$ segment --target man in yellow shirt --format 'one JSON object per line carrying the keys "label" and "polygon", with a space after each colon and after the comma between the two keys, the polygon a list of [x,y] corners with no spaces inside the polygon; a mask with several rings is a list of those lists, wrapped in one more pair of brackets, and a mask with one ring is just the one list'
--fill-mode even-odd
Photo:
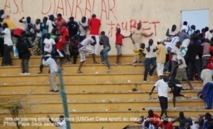
{"label": "man in yellow shirt", "polygon": [[14,23],[10,18],[8,14],[5,19],[4,18],[3,23],[6,23],[7,24],[9,29],[12,30],[16,29],[16,27]]}
{"label": "man in yellow shirt", "polygon": [[156,54],[157,52],[157,62],[156,60],[157,64],[157,73],[159,78],[161,78],[163,75],[164,66],[166,59],[167,50],[165,46],[163,44],[161,40],[158,40],[157,43],[158,44]]}

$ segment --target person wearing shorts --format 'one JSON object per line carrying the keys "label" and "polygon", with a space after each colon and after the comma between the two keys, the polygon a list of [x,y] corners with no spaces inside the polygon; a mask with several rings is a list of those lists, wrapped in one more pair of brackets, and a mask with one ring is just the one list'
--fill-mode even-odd
{"label": "person wearing shorts", "polygon": [[182,56],[180,52],[177,54],[177,57],[178,65],[176,66],[177,72],[175,79],[175,80],[182,81],[183,81],[183,80],[187,82],[187,83],[190,87],[191,91],[193,88],[193,87],[188,79],[186,72],[186,66],[187,68],[184,57]]}
{"label": "person wearing shorts", "polygon": [[120,61],[120,57],[122,56],[122,52],[123,40],[124,38],[128,38],[131,36],[123,36],[121,33],[121,29],[120,28],[116,28],[116,44],[117,56],[116,63],[118,64],[122,63]]}
{"label": "person wearing shorts", "polygon": [[163,75],[162,79],[158,80],[154,85],[150,93],[149,92],[150,98],[155,88],[159,89],[158,90],[158,96],[160,104],[161,110],[161,112],[160,119],[163,115],[164,113],[166,117],[168,117],[167,115],[168,101],[168,97],[167,93],[168,87],[168,77],[164,76]]}
{"label": "person wearing shorts", "polygon": [[97,42],[93,47],[92,54],[93,62],[94,64],[98,64],[95,58],[95,57],[98,53],[99,49],[99,37],[100,39],[99,35],[99,31],[101,26],[101,22],[100,19],[97,18],[95,14],[93,14],[91,19],[89,21],[90,35],[91,38],[92,36],[95,37],[96,42]]}
{"label": "person wearing shorts", "polygon": [[91,54],[92,52],[92,50],[88,49],[87,46],[90,45],[94,46],[96,43],[96,41],[95,36],[90,36],[92,37],[88,37],[85,39],[80,43],[79,42],[78,49],[80,57],[80,64],[77,72],[80,73],[82,73],[81,68],[83,65],[83,64],[86,60],[86,53],[87,53]]}
{"label": "person wearing shorts", "polygon": [[180,94],[182,89],[182,84],[177,80],[171,80],[168,82],[170,89],[171,87],[171,93],[173,93],[173,105],[175,109],[176,105],[176,97],[182,96],[180,97],[185,97],[185,95]]}

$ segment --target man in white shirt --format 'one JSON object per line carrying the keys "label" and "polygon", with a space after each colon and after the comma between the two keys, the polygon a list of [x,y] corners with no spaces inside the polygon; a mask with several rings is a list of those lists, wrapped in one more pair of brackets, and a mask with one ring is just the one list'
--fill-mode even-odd
{"label": "man in white shirt", "polygon": [[66,121],[63,115],[61,115],[59,116],[59,120],[56,122],[52,120],[51,119],[49,115],[46,116],[48,117],[50,122],[52,123],[57,127],[59,127],[59,129],[67,129],[66,126]]}
{"label": "man in white shirt", "polygon": [[52,33],[52,31],[56,26],[54,19],[54,15],[49,15],[49,18],[46,24],[48,28],[48,33]]}
{"label": "man in white shirt", "polygon": [[4,37],[4,52],[2,62],[2,66],[4,66],[8,65],[12,66],[12,59],[10,55],[10,51],[12,50],[13,42],[12,43],[11,33],[10,29],[9,29],[7,24],[5,23],[3,23],[3,30],[0,34],[1,35],[5,36]]}
{"label": "man in white shirt", "polygon": [[168,85],[168,77],[164,76],[163,77],[163,78],[157,81],[154,85],[150,93],[149,94],[151,99],[151,96],[155,88],[157,88],[158,92],[158,96],[161,108],[161,112],[160,119],[163,115],[164,113],[166,118],[167,117],[169,116],[167,116],[168,100],[168,94],[167,96],[168,88],[169,88]]}
{"label": "man in white shirt", "polygon": [[24,19],[26,18],[22,17],[19,21],[19,22],[25,24],[25,31],[29,29],[30,26],[33,27],[33,24],[31,22],[31,17],[28,16],[26,19],[26,22]]}
{"label": "man in white shirt", "polygon": [[44,52],[51,53],[52,53],[53,50],[53,46],[56,44],[54,39],[50,38],[50,34],[48,32],[46,35],[46,39],[45,37],[43,44],[44,42]]}
{"label": "man in white shirt", "polygon": [[49,80],[49,81],[51,88],[50,92],[57,92],[59,91],[57,85],[55,81],[56,76],[58,72],[58,67],[56,62],[51,56],[51,54],[47,54],[43,56],[42,64],[44,65],[48,65],[50,69]]}
{"label": "man in white shirt", "polygon": [[168,37],[166,39],[168,40],[175,36],[176,34],[176,28],[177,28],[175,24],[173,25],[172,26],[172,27],[167,29],[166,36]]}
{"label": "man in white shirt", "polygon": [[[46,36],[46,38],[45,38],[43,43],[44,45],[43,44],[44,48],[44,55],[49,54],[50,54],[53,59],[55,58],[55,51],[53,50],[53,46],[56,44],[54,39],[51,38],[49,33],[47,33]],[[41,74],[43,70],[43,66],[41,62],[40,67],[40,69],[38,73],[39,74]]]}
{"label": "man in white shirt", "polygon": [[174,48],[176,44],[176,42],[180,41],[179,40],[179,37],[177,36],[175,36],[171,38],[172,39],[168,41],[164,41],[164,43],[166,47],[168,52],[166,65],[165,66],[165,71],[171,71],[171,63],[172,63],[170,59],[169,61],[169,59],[171,52],[172,48]]}
{"label": "man in white shirt", "polygon": [[186,21],[184,21],[180,31],[185,30],[186,32],[187,33],[188,33],[189,27],[188,26],[188,22]]}
{"label": "man in white shirt", "polygon": [[90,45],[94,46],[96,44],[96,40],[95,36],[90,36],[92,37],[88,37],[85,39],[80,43],[79,42],[78,49],[80,57],[80,64],[77,72],[80,73],[82,73],[81,68],[82,67],[84,62],[86,61],[86,53],[92,54],[92,50],[91,50],[87,48],[86,47]]}
{"label": "man in white shirt", "polygon": [[180,81],[184,81],[183,80],[187,82],[190,87],[191,91],[193,88],[193,87],[188,79],[186,72],[186,69],[187,65],[186,65],[184,57],[180,54],[182,53],[178,53],[177,55],[178,65],[174,66],[177,68],[177,73],[175,79]]}
{"label": "man in white shirt", "polygon": [[[146,82],[147,80],[147,79],[148,73],[151,77],[153,73],[157,66],[156,62],[156,58],[155,51],[157,50],[155,45],[152,43],[154,42],[153,39],[150,39],[148,43],[148,46],[145,47],[145,54],[146,52],[144,63],[145,70],[144,73],[144,77],[143,81]],[[150,63],[153,67],[151,69],[150,67]]]}
{"label": "man in white shirt", "polygon": [[88,27],[88,23],[86,17],[82,17],[81,21],[79,21],[79,30],[80,34],[78,35],[80,35],[79,40],[81,43],[86,37],[86,35]]}
{"label": "man in white shirt", "polygon": [[205,34],[205,38],[209,40],[210,42],[213,36],[210,32],[208,27],[205,27],[205,32],[206,30]]}
{"label": "man in white shirt", "polygon": [[173,80],[174,80],[176,75],[177,69],[175,66],[176,66],[178,61],[177,58],[177,54],[180,53],[180,48],[181,42],[179,41],[177,42],[176,43],[175,47],[173,47],[171,51],[172,57],[172,63],[171,68],[170,79]]}

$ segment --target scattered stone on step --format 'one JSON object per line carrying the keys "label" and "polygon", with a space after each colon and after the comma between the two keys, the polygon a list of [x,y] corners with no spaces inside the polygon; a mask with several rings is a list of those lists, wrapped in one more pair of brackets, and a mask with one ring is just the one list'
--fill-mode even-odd
{"label": "scattered stone on step", "polygon": [[110,81],[106,81],[105,83],[112,83]]}
{"label": "scattered stone on step", "polygon": [[131,83],[131,80],[127,80],[128,83]]}
{"label": "scattered stone on step", "polygon": [[109,100],[112,102],[116,102],[116,100],[114,99]]}

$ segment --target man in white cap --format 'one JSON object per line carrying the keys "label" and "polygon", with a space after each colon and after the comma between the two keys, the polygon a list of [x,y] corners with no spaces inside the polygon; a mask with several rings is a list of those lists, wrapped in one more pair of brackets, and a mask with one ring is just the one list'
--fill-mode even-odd
{"label": "man in white cap", "polygon": [[57,92],[59,91],[56,83],[55,80],[57,74],[59,69],[58,68],[56,61],[51,57],[51,54],[48,54],[47,52],[47,54],[43,56],[42,64],[44,65],[48,65],[50,68],[49,81],[51,88],[50,92]]}

